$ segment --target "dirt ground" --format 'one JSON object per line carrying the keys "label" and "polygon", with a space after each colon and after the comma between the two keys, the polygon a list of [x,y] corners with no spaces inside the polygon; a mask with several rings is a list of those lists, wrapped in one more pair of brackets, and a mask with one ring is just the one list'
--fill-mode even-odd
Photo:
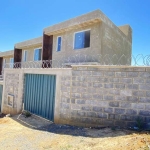
{"label": "dirt ground", "polygon": [[[60,125],[56,125],[46,121],[42,119],[37,119],[34,117],[24,118],[21,116],[19,120],[17,116],[13,117],[8,117],[0,118],[0,150],[44,150],[42,149],[49,150],[150,150],[150,133],[146,132],[139,132],[141,133],[125,130],[112,130],[111,128],[97,129],[82,128],[70,126]],[[29,124],[29,122],[34,122],[34,126]],[[43,125],[40,123],[43,122]]]}

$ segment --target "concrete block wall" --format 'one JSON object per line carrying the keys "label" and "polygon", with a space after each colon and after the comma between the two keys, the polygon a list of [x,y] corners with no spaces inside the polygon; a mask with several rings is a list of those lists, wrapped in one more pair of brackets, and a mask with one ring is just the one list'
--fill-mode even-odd
{"label": "concrete block wall", "polygon": [[[5,114],[17,114],[21,112],[22,108],[23,91],[23,74],[19,71],[21,70],[17,70],[11,69],[11,71],[9,70],[5,71],[4,74],[3,95],[2,108],[2,112]],[[13,107],[8,106],[8,102],[7,95],[9,94],[14,96],[13,101]]]}
{"label": "concrete block wall", "polygon": [[150,122],[150,67],[127,67],[95,66],[73,66],[72,71],[72,77],[64,76],[62,80],[61,97],[60,118],[60,122],[74,125],[85,126],[110,126],[114,125],[123,126],[132,126],[136,124],[136,119],[139,117],[146,123]]}

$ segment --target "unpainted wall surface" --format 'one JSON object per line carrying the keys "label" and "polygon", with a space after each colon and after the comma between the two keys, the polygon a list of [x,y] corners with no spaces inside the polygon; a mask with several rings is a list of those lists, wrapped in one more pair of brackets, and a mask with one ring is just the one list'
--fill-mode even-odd
{"label": "unpainted wall surface", "polygon": [[[19,70],[15,70],[11,71],[5,71],[4,74],[3,94],[2,107],[2,112],[5,114],[16,114],[21,112],[22,108],[22,102],[23,86],[23,77]],[[13,95],[14,99],[13,97],[13,107],[8,106],[8,100],[7,98],[8,94]]]}
{"label": "unpainted wall surface", "polygon": [[[100,23],[96,23],[90,26],[85,27],[76,29],[59,34],[53,36],[53,52],[52,59],[54,60],[63,61],[64,58],[66,58],[66,59],[70,57],[72,62],[76,60],[77,59],[73,56],[81,54],[82,55],[96,55],[101,53],[101,44],[102,32],[100,28],[101,27],[101,23],[99,22]],[[90,29],[90,47],[82,49],[74,49],[74,33],[77,32],[84,30],[87,30]],[[57,37],[60,36],[62,37],[62,42],[61,51],[57,52],[56,50],[57,46]]]}
{"label": "unpainted wall surface", "polygon": [[[132,42],[126,38],[126,37],[122,35],[124,33],[120,33],[117,28],[110,28],[107,24],[103,23],[102,24],[102,29],[103,34],[102,39],[102,50],[101,55],[102,55],[104,60],[107,60],[110,58],[112,62],[112,64],[114,64],[121,65],[119,64],[126,65],[131,65],[131,61],[132,47]],[[113,57],[112,57],[113,55],[117,55]],[[109,55],[108,57],[105,55]],[[106,62],[107,65],[107,61]],[[104,58],[105,57],[107,58]]]}
{"label": "unpainted wall surface", "polygon": [[[32,47],[28,47],[23,49],[22,52],[22,62],[24,62],[24,52],[25,50],[28,51],[27,54],[27,61],[34,61],[34,50],[37,48],[42,48],[42,46],[40,43],[39,45]],[[42,53],[41,55],[41,60],[42,58]]]}
{"label": "unpainted wall surface", "polygon": [[72,77],[68,76],[64,76],[62,79],[61,86],[62,86],[61,91],[60,118],[60,122],[66,124],[76,125],[83,126],[110,126],[114,125],[125,126],[131,126],[136,124],[136,120],[139,116],[142,121],[146,123],[150,122],[150,68],[142,67],[107,67],[82,66],[78,67],[73,67],[72,73]]}

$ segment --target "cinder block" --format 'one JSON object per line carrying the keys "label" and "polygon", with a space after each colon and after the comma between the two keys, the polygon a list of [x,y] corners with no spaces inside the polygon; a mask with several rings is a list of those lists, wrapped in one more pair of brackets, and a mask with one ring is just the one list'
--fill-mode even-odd
{"label": "cinder block", "polygon": [[93,97],[94,99],[103,100],[103,95],[99,94],[93,94]]}
{"label": "cinder block", "polygon": [[130,90],[120,90],[120,95],[123,96],[132,96],[132,91]]}
{"label": "cinder block", "polygon": [[74,71],[73,69],[72,74],[72,76],[81,76],[82,75],[82,71]]}
{"label": "cinder block", "polygon": [[95,83],[97,82],[93,83],[93,87],[99,88],[104,86],[102,85],[104,84],[99,83]]}
{"label": "cinder block", "polygon": [[115,100],[119,100],[123,101],[127,100],[127,97],[125,96],[115,96]]}
{"label": "cinder block", "polygon": [[144,83],[144,78],[133,78],[133,83],[135,84],[139,84]]}
{"label": "cinder block", "polygon": [[104,84],[104,88],[110,88],[108,89],[113,88],[113,84],[111,83],[107,83],[109,84]]}
{"label": "cinder block", "polygon": [[146,110],[140,110],[139,113],[139,115],[146,116],[150,116],[150,111]]}
{"label": "cinder block", "polygon": [[120,78],[120,83],[132,83],[132,79],[130,78]]}
{"label": "cinder block", "polygon": [[85,77],[81,76],[80,77],[76,77],[76,81],[82,81],[80,82],[86,81],[86,77],[84,76]]}
{"label": "cinder block", "polygon": [[85,104],[85,101],[87,100],[76,100],[76,103],[79,104]]}
{"label": "cinder block", "polygon": [[72,104],[71,107],[72,110],[81,110],[81,106],[77,104]]}
{"label": "cinder block", "polygon": [[131,115],[137,115],[137,110],[131,109],[127,109],[126,112],[126,114]]}
{"label": "cinder block", "polygon": [[125,89],[125,84],[114,84],[115,88],[118,89]]}
{"label": "cinder block", "polygon": [[72,98],[79,99],[81,98],[81,94],[77,93],[73,93],[71,94]]}
{"label": "cinder block", "polygon": [[146,104],[145,107],[146,110],[150,110],[150,104]]}
{"label": "cinder block", "polygon": [[150,103],[150,98],[148,97],[142,97],[138,100],[142,103]]}
{"label": "cinder block", "polygon": [[115,73],[116,77],[126,77],[127,75],[126,74],[128,73],[124,72],[117,72]]}
{"label": "cinder block", "polygon": [[70,98],[62,97],[61,96],[61,101],[65,103],[70,103]]}
{"label": "cinder block", "polygon": [[115,108],[115,113],[118,114],[125,114],[125,109]]}
{"label": "cinder block", "polygon": [[131,108],[131,103],[127,102],[121,102],[120,105],[121,108]]}
{"label": "cinder block", "polygon": [[120,90],[113,89],[115,90],[109,90],[109,94],[118,95],[120,94]]}
{"label": "cinder block", "polygon": [[150,97],[150,91],[147,91],[146,94],[147,97]]}
{"label": "cinder block", "polygon": [[96,117],[96,113],[94,112],[87,112],[87,115],[85,116],[90,117]]}
{"label": "cinder block", "polygon": [[141,103],[132,103],[131,105],[133,109],[145,109],[145,104]]}
{"label": "cinder block", "polygon": [[113,101],[114,102],[109,102],[109,106],[112,107],[119,107],[119,102]]}
{"label": "cinder block", "polygon": [[80,82],[72,81],[72,86],[81,86],[83,84]]}
{"label": "cinder block", "polygon": [[140,90],[145,90],[149,91],[150,89],[150,84],[140,84],[139,87]]}
{"label": "cinder block", "polygon": [[114,100],[114,97],[113,96],[105,95],[103,97],[104,100]]}
{"label": "cinder block", "polygon": [[61,103],[61,108],[65,109],[69,109],[70,108],[70,104],[66,103]]}
{"label": "cinder block", "polygon": [[106,113],[98,112],[97,114],[98,118],[107,118],[107,114]]}
{"label": "cinder block", "polygon": [[104,108],[104,112],[107,113],[113,113],[113,108]]}
{"label": "cinder block", "polygon": [[115,73],[113,72],[104,72],[104,76],[107,77],[115,77]]}
{"label": "cinder block", "polygon": [[144,97],[145,95],[145,91],[132,91],[133,96],[140,97]]}
{"label": "cinder block", "polygon": [[104,71],[92,71],[92,75],[94,76],[98,76],[102,77],[104,73],[102,72]]}
{"label": "cinder block", "polygon": [[138,77],[139,73],[137,72],[128,72],[127,75],[129,77]]}
{"label": "cinder block", "polygon": [[109,82],[108,78],[104,78],[100,77],[99,80],[100,83],[108,83]]}
{"label": "cinder block", "polygon": [[84,112],[78,111],[77,114],[77,116],[84,117],[86,116],[86,113]]}
{"label": "cinder block", "polygon": [[126,88],[131,89],[138,90],[139,89],[139,85],[137,84],[128,84],[127,83]]}
{"label": "cinder block", "polygon": [[102,107],[94,106],[93,107],[93,111],[98,112],[102,112],[103,110],[103,108]]}
{"label": "cinder block", "polygon": [[93,88],[88,88],[86,89],[87,93],[96,93],[96,89],[92,87]]}
{"label": "cinder block", "polygon": [[87,111],[91,111],[91,107],[89,106],[82,106],[82,110]]}
{"label": "cinder block", "polygon": [[84,76],[91,76],[92,75],[92,71],[83,71],[82,74]]}
{"label": "cinder block", "polygon": [[138,97],[128,96],[127,95],[127,100],[128,102],[132,102],[135,103],[139,101],[139,98]]}
{"label": "cinder block", "polygon": [[143,72],[139,73],[140,75],[140,77],[147,79],[145,78],[150,78],[150,72]]}
{"label": "cinder block", "polygon": [[119,82],[119,78],[110,78],[109,81],[114,83],[118,83]]}
{"label": "cinder block", "polygon": [[90,82],[99,82],[99,77],[87,77],[86,81],[88,82],[92,81]]}
{"label": "cinder block", "polygon": [[82,93],[82,98],[85,99],[91,99],[92,98],[92,94],[90,94]]}

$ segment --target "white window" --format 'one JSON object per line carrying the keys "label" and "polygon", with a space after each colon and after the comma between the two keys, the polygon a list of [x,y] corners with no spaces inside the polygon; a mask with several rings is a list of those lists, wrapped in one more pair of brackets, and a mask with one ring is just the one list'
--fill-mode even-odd
{"label": "white window", "polygon": [[57,39],[57,47],[56,51],[61,51],[62,41],[62,37],[58,36]]}
{"label": "white window", "polygon": [[3,59],[3,68],[4,68],[6,63],[6,59]]}
{"label": "white window", "polygon": [[27,57],[28,51],[26,49],[24,52],[24,56],[23,61],[26,62],[27,61]]}
{"label": "white window", "polygon": [[10,58],[10,68],[13,68],[14,60],[14,58]]}
{"label": "white window", "polygon": [[38,61],[41,60],[41,52],[42,52],[41,48],[38,48],[34,50],[34,61]]}
{"label": "white window", "polygon": [[80,49],[90,47],[90,30],[88,30],[84,31],[76,32],[74,35],[74,49]]}

